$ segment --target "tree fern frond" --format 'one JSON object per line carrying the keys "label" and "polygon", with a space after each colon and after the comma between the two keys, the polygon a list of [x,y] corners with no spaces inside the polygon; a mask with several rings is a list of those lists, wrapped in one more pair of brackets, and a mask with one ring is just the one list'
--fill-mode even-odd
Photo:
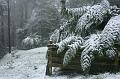
{"label": "tree fern frond", "polygon": [[110,57],[114,57],[116,54],[116,52],[114,48],[113,47],[115,43],[116,45],[116,43],[120,45],[120,41],[119,43],[120,39],[120,15],[118,16],[116,16],[110,19],[110,20],[105,27],[101,34],[97,36],[95,35],[93,39],[93,36],[88,39],[85,44],[85,48],[82,53],[81,56],[81,64],[83,71],[85,71],[91,66],[91,62],[94,60],[95,56],[95,55],[99,55],[98,56],[106,54],[106,56]]}
{"label": "tree fern frond", "polygon": [[63,32],[68,32],[70,35],[73,31],[74,33],[74,29],[77,24],[77,22],[78,18],[73,17],[71,18],[66,22],[64,23],[63,24],[60,28],[60,31]]}
{"label": "tree fern frond", "polygon": [[64,17],[69,18],[76,17],[80,17],[90,9],[90,6],[82,6],[84,7],[76,8],[66,8],[62,10],[61,9],[61,13]]}
{"label": "tree fern frond", "polygon": [[[50,40],[54,41],[53,42],[53,43],[57,43],[61,41],[67,37],[74,35],[76,35],[74,33],[74,29],[72,29],[76,26],[77,22],[77,18],[72,17],[72,18],[65,22],[63,24],[60,28],[61,29],[56,29],[50,37]],[[73,34],[72,35],[72,33],[73,33]]]}
{"label": "tree fern frond", "polygon": [[113,16],[116,16],[120,14],[120,8],[118,8],[118,7],[114,5],[115,6],[111,6],[110,10],[110,14]]}
{"label": "tree fern frond", "polygon": [[119,44],[120,46],[120,41],[119,43],[120,39],[120,15],[114,17],[112,17],[107,24],[101,34],[100,39],[100,41],[99,39],[102,49],[108,48],[114,45],[115,44]]}
{"label": "tree fern frond", "polygon": [[53,43],[57,43],[59,40],[60,32],[57,28],[50,37],[50,41],[51,39]]}
{"label": "tree fern frond", "polygon": [[115,58],[115,57],[117,54],[117,52],[115,48],[111,48],[109,49],[105,52],[106,56],[110,58],[111,59]]}
{"label": "tree fern frond", "polygon": [[104,18],[105,15],[108,14],[109,10],[108,6],[109,8],[110,6],[109,7],[108,5],[104,3],[104,5],[105,5],[107,6],[102,6],[103,4],[102,3],[99,5],[95,5],[90,8],[83,16],[81,16],[77,24],[76,29],[76,33],[77,33],[82,36],[84,37],[90,34],[92,34],[90,33],[94,31],[92,30],[96,28],[95,27],[103,22]]}
{"label": "tree fern frond", "polygon": [[[74,58],[77,52],[80,49],[80,50],[82,45],[83,45],[83,39],[81,38],[75,42],[73,44],[69,45],[67,52],[65,53],[65,55],[64,54],[63,65],[66,66],[72,60],[72,58]],[[80,39],[81,39],[81,40]]]}
{"label": "tree fern frond", "polygon": [[58,47],[57,53],[61,53],[64,49],[65,51],[65,47],[66,49],[68,45],[74,42],[79,38],[75,36],[70,36],[72,37],[69,37],[65,39],[59,43],[58,42],[59,49]]}

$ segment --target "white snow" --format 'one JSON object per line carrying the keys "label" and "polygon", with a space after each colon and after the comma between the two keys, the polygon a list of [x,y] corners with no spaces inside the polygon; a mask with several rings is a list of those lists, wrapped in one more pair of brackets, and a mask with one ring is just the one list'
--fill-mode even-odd
{"label": "white snow", "polygon": [[82,6],[84,7],[76,8],[67,8],[65,9],[69,12],[67,13],[72,13],[72,15],[76,16],[80,15],[78,16],[81,16],[90,9],[90,6]]}
{"label": "white snow", "polygon": [[58,74],[61,72],[59,71],[54,71],[52,76],[50,77],[51,76],[46,76],[45,73],[46,65],[47,61],[45,57],[46,56],[47,48],[48,47],[40,47],[42,48],[37,48],[29,50],[16,50],[11,53],[15,53],[13,58],[10,53],[5,56],[0,61],[0,79],[120,79],[120,73],[115,74],[111,74],[107,73],[96,75],[91,75],[87,77],[83,76],[80,74],[73,73],[73,74],[62,75]]}

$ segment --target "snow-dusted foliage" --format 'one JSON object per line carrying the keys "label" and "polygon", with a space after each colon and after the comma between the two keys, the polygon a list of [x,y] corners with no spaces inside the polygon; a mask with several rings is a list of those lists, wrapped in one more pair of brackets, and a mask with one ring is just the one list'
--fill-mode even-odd
{"label": "snow-dusted foliage", "polygon": [[50,37],[50,41],[51,39],[53,43],[57,43],[59,41],[60,33],[60,32],[57,28]]}
{"label": "snow-dusted foliage", "polygon": [[[77,35],[79,34],[80,36],[84,36],[84,34],[88,34],[85,32],[90,32],[92,31],[93,33],[94,26],[99,25],[101,23],[102,23],[104,17],[103,16],[107,14],[109,9],[109,2],[108,2],[105,0],[104,3],[102,1],[100,5],[95,5],[91,7],[89,6],[84,6],[80,8],[73,8],[67,9],[65,6],[65,4],[61,4],[65,7],[62,7],[63,10],[62,11],[64,16],[69,16],[69,20],[63,23],[64,24],[60,27],[59,31],[57,30],[55,31],[50,39],[54,40],[52,41],[56,40],[58,43],[58,40],[55,38],[59,38],[59,42],[60,40],[61,41],[67,37],[71,36],[72,35]],[[81,16],[82,15],[84,16]],[[80,31],[82,32],[79,32]]]}
{"label": "snow-dusted foliage", "polygon": [[118,7],[114,5],[115,6],[111,6],[111,8],[110,12],[111,16],[116,16],[120,14],[120,8],[118,8]]}
{"label": "snow-dusted foliage", "polygon": [[115,44],[119,44],[120,46],[120,41],[119,43],[120,39],[120,15],[117,16],[113,17],[112,17],[105,27],[101,34],[100,33],[99,38],[96,39],[95,37],[88,39],[88,40],[85,44],[85,48],[82,53],[81,58],[81,64],[83,71],[88,71],[89,67],[90,69],[91,63],[94,59],[95,57],[93,56],[98,55],[100,55],[98,56],[106,54],[106,56],[110,57],[114,57],[116,53],[116,50],[113,48],[112,48]]}
{"label": "snow-dusted foliage", "polygon": [[[94,58],[93,53],[91,49],[95,49],[93,48],[97,45],[95,44],[98,44],[98,41],[99,35],[91,35],[89,39],[84,43],[85,48],[82,52],[80,62],[81,62],[81,66],[84,72],[86,69],[86,72],[89,71],[90,65],[91,67],[91,62]],[[91,51],[90,52],[90,50],[91,50]]]}
{"label": "snow-dusted foliage", "polygon": [[37,35],[33,34],[34,35],[31,35],[22,40],[22,44],[23,48],[28,49],[34,48],[40,46],[40,42],[41,38]]}
{"label": "snow-dusted foliage", "polygon": [[80,17],[81,16],[89,10],[90,6],[85,6],[78,8],[66,8],[66,0],[61,0],[62,7],[61,8],[61,13],[64,17],[69,18],[76,17]]}
{"label": "snow-dusted foliage", "polygon": [[80,33],[78,34],[81,35],[83,37],[87,36],[87,35],[91,34],[91,31],[92,33],[94,28],[95,30],[95,27],[103,22],[104,18],[103,16],[107,15],[109,11],[109,6],[110,8],[109,2],[107,0],[103,0],[101,3],[93,6],[82,16],[80,18],[77,24],[76,29],[76,33]]}
{"label": "snow-dusted foliage", "polygon": [[82,6],[84,7],[76,8],[67,8],[65,9],[69,12],[67,13],[74,16],[80,16],[87,12],[90,8],[90,6]]}
{"label": "snow-dusted foliage", "polygon": [[111,18],[111,19],[107,24],[101,34],[101,37],[99,41],[100,41],[100,46],[104,48],[102,49],[106,48],[110,48],[109,47],[114,45],[115,44],[120,44],[120,15],[116,16]]}
{"label": "snow-dusted foliage", "polygon": [[69,37],[65,39],[59,43],[57,44],[59,48],[58,48],[57,52],[58,54],[64,51],[66,47],[67,49],[68,45],[69,45],[78,40],[79,38],[75,36],[70,36],[72,37]]}
{"label": "snow-dusted foliage", "polygon": [[[109,2],[107,0],[103,0],[100,4],[92,6],[93,7],[88,6],[84,6],[80,8],[71,8],[67,9],[65,6],[65,4],[61,4],[65,7],[62,7],[63,10],[61,11],[65,14],[62,15],[67,16],[69,17],[68,21],[64,22],[62,26],[56,31],[55,31],[50,39],[54,40],[52,41],[56,40],[58,43],[58,40],[55,38],[59,38],[59,41],[63,41],[62,40],[72,35],[75,35],[86,36],[92,32],[96,31],[95,30],[95,27],[103,22],[104,16],[107,15],[108,11],[109,13]],[[73,16],[71,16],[72,13]],[[82,15],[82,16],[80,15],[81,13]],[[56,37],[53,36],[58,36]],[[70,12],[71,14],[69,14]]]}
{"label": "snow-dusted foliage", "polygon": [[50,39],[51,40],[55,43],[57,43],[65,39],[66,38],[74,35],[74,31],[73,33],[74,29],[73,31],[75,25],[77,24],[76,19],[74,17],[65,22],[63,24],[60,28],[61,29],[56,29],[51,36]]}
{"label": "snow-dusted foliage", "polygon": [[82,6],[84,7],[76,8],[66,8],[61,11],[61,14],[66,17],[68,18],[75,17],[79,17],[83,15],[85,13],[90,9],[90,6]]}
{"label": "snow-dusted foliage", "polygon": [[[64,52],[64,50],[66,50],[63,61],[63,66],[66,66],[76,55],[76,53],[78,53],[82,56],[80,56],[81,67],[84,72],[89,72],[91,65],[92,62],[97,59],[96,56],[103,56],[112,59],[116,56],[118,52],[117,48],[114,47],[115,44],[119,44],[120,46],[120,14],[120,9],[115,6],[110,6],[109,2],[106,0],[102,0],[101,2],[90,7],[90,6],[83,7],[79,8],[71,8],[69,9],[65,7],[65,2],[63,2],[62,7],[62,14],[66,17],[67,15],[67,21],[63,23],[63,25],[59,28],[61,29],[55,30],[55,31],[51,37],[51,38],[55,44],[56,42],[58,46],[57,54]],[[102,29],[99,30],[99,27],[100,29],[102,25]],[[77,51],[80,49],[82,51]],[[61,0],[64,1],[66,0]],[[55,43],[54,41],[55,39]]]}
{"label": "snow-dusted foliage", "polygon": [[[52,40],[55,43],[59,42],[59,41],[61,41],[66,38],[75,35],[75,27],[76,27],[79,18],[81,17],[79,15],[77,16],[77,12],[76,12],[76,15],[75,14],[73,14],[73,12],[72,12],[74,9],[69,9],[72,12],[72,15],[73,15],[68,21],[65,22],[61,25],[60,29],[57,29],[53,32],[53,34],[51,35],[50,40]],[[79,13],[80,10],[84,10],[85,9],[86,10],[84,6],[83,8],[77,8],[77,9],[75,9],[76,11],[79,10],[78,12]],[[71,16],[70,14],[67,14],[68,16]],[[87,6],[86,8],[90,7],[90,6]],[[68,10],[67,11],[69,13]],[[75,12],[75,11],[74,11]],[[65,14],[64,14],[65,15]],[[59,39],[59,40],[58,40]]]}
{"label": "snow-dusted foliage", "polygon": [[105,50],[105,55],[111,59],[115,58],[115,56],[116,56],[118,52],[116,48],[110,47],[112,48],[109,48],[106,52]]}
{"label": "snow-dusted foliage", "polygon": [[83,45],[84,40],[81,38],[80,38],[76,41],[72,43],[74,44],[68,45],[68,49],[65,54],[64,56],[63,63],[64,66],[68,64],[72,59],[73,58],[74,58],[78,50],[82,50],[84,48]]}
{"label": "snow-dusted foliage", "polygon": [[60,28],[61,29],[55,30],[55,32],[51,35],[50,40],[51,40],[55,43],[59,42],[68,37],[75,35],[75,28],[77,24],[78,19],[86,12],[89,10],[90,6],[85,6],[78,8],[66,8],[65,6],[66,0],[61,0],[62,5],[61,14],[66,17],[67,17],[68,20],[65,22],[63,24]]}

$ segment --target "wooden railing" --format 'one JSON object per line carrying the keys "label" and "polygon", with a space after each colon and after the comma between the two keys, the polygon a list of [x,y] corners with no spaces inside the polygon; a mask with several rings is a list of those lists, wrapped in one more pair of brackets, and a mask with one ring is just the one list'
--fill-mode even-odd
{"label": "wooden railing", "polygon": [[[52,67],[60,67],[61,69],[74,70],[78,71],[82,73],[80,61],[80,54],[77,53],[75,58],[73,58],[71,62],[65,67],[63,67],[63,66],[62,62],[63,64],[63,59],[65,52],[65,50],[63,53],[59,54],[57,54],[58,45],[57,47],[56,45],[51,42],[53,41],[50,41],[48,45],[48,50],[47,52],[48,60],[46,68],[46,75],[52,75]],[[119,60],[118,53],[114,59],[112,59],[105,57],[96,57],[96,59],[92,64],[90,71],[90,73],[95,73],[99,72],[112,71],[110,72],[118,71],[120,67],[119,66]]]}

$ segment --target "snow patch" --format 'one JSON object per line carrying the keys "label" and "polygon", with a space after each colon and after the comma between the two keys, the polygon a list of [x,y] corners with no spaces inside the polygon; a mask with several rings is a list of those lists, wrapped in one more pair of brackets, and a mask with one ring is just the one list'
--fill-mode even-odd
{"label": "snow patch", "polygon": [[45,73],[47,61],[45,57],[46,56],[47,48],[48,47],[40,47],[42,48],[37,48],[29,50],[17,50],[15,54],[15,57],[11,57],[10,53],[9,55],[8,53],[4,58],[0,60],[0,79],[120,79],[120,73],[114,74],[107,73],[103,74],[95,75],[91,75],[87,77],[80,75],[82,74],[77,74],[73,73],[68,75],[61,75],[60,76],[59,71],[54,72],[53,70],[53,74],[50,78],[50,76],[46,76]]}

